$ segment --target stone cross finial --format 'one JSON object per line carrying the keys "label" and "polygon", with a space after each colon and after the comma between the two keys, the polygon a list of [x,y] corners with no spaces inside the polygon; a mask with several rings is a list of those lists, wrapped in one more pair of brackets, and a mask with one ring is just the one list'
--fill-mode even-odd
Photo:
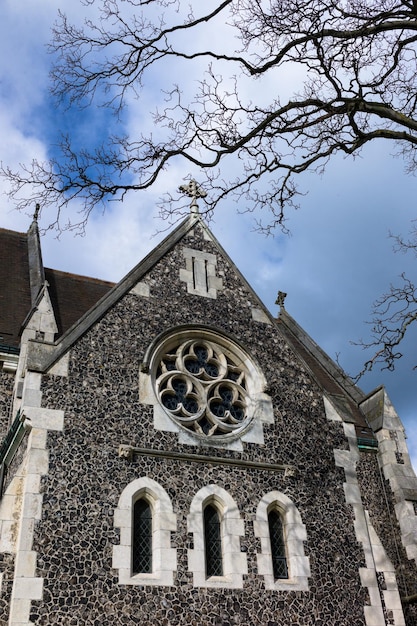
{"label": "stone cross finial", "polygon": [[33,216],[33,220],[36,221],[38,220],[38,218],[40,210],[40,205],[37,203],[35,207],[35,211]]}
{"label": "stone cross finial", "polygon": [[183,193],[192,198],[190,209],[190,213],[198,213],[198,208],[197,199],[206,197],[206,192],[202,188],[198,186],[196,181],[193,178],[188,185],[181,185],[178,190]]}
{"label": "stone cross finial", "polygon": [[277,304],[281,309],[285,309],[284,303],[287,295],[287,293],[280,291],[278,291],[277,298],[275,304]]}

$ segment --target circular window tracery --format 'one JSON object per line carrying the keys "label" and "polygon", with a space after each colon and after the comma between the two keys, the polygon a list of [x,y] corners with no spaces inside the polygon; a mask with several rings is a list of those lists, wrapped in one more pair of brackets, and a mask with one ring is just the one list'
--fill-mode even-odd
{"label": "circular window tracery", "polygon": [[160,351],[156,361],[155,376],[155,389],[159,400],[172,419],[182,426],[196,434],[208,437],[231,436],[245,430],[252,418],[249,411],[250,401],[248,390],[251,375],[243,362],[243,356],[236,350],[227,348],[214,341],[198,337],[169,343],[165,351]]}

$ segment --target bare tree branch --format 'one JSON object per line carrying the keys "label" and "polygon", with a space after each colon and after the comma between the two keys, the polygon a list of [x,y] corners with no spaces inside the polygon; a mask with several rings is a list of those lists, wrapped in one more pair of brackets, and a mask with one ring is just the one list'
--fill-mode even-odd
{"label": "bare tree branch", "polygon": [[[400,285],[391,285],[388,292],[378,299],[373,305],[371,325],[371,338],[367,341],[362,340],[356,343],[364,349],[373,351],[373,355],[367,360],[357,378],[358,379],[377,365],[392,372],[395,368],[396,363],[403,355],[404,339],[410,333],[410,328],[417,319],[417,286],[403,273],[400,277],[401,281]],[[412,238],[408,240],[395,236],[395,251],[409,252],[410,251],[417,255],[417,232],[414,228],[412,232]],[[413,367],[417,368],[417,364]]]}
{"label": "bare tree branch", "polygon": [[[261,208],[265,217],[258,227],[266,233],[284,224],[288,207],[296,207],[303,173],[322,170],[335,154],[357,155],[366,144],[377,140],[393,142],[405,158],[409,172],[417,170],[417,16],[413,2],[397,0],[349,0],[337,1],[285,0],[214,0],[208,4],[169,0],[85,0],[86,19],[82,25],[73,24],[60,12],[50,47],[53,57],[52,92],[62,107],[107,107],[119,117],[121,131],[92,150],[83,149],[70,137],[62,138],[60,149],[49,162],[25,164],[16,172],[4,165],[1,171],[10,181],[10,195],[21,209],[38,201],[43,206],[57,206],[57,228],[83,228],[91,212],[108,201],[124,199],[126,193],[151,187],[170,165],[186,164],[208,193],[207,213],[211,213],[220,201],[231,195],[244,202],[246,211]],[[146,89],[147,81],[166,72],[166,67],[174,68],[178,84],[164,85],[165,91],[151,121],[155,132],[132,137],[124,134],[124,109]],[[82,206],[81,213],[65,225],[59,220],[63,210],[76,199]],[[301,77],[289,97],[279,86],[287,84],[295,68]],[[167,195],[164,212],[174,213],[178,197]],[[199,77],[195,93],[190,93],[190,75]],[[94,19],[87,16],[94,8]],[[216,36],[220,28],[225,36]]]}

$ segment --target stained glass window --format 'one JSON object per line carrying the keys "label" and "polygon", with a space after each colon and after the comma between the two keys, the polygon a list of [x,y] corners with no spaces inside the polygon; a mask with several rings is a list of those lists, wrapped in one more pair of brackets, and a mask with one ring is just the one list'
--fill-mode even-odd
{"label": "stained glass window", "polygon": [[143,573],[152,573],[152,515],[151,508],[148,502],[143,499],[139,499],[134,503],[133,520],[133,534],[132,557],[132,574]]}
{"label": "stained glass window", "polygon": [[217,509],[211,505],[207,505],[204,510],[204,526],[205,546],[206,568],[206,577],[217,576],[223,576],[222,550],[220,517]]}
{"label": "stained glass window", "polygon": [[276,579],[283,579],[288,578],[288,573],[286,553],[281,516],[280,517],[279,513],[274,509],[269,512],[268,517],[269,532],[270,538],[273,569],[274,577]]}

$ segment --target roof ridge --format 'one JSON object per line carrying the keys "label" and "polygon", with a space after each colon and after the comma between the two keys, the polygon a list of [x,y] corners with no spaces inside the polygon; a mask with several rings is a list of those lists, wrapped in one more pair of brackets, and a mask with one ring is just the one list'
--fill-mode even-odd
{"label": "roof ridge", "polygon": [[114,281],[109,281],[105,279],[98,278],[66,271],[54,268],[45,267],[45,271],[52,272],[59,274],[63,276],[78,278],[88,281],[111,285],[118,284]]}

